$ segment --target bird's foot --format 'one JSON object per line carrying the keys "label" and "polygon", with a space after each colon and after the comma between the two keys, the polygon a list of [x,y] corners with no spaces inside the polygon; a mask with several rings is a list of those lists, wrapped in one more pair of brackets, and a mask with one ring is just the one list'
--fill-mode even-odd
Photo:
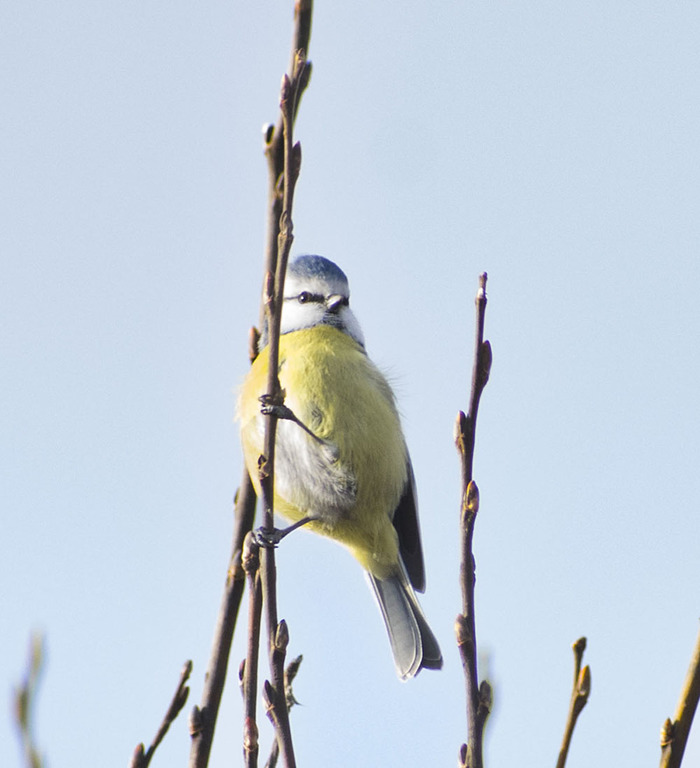
{"label": "bird's foot", "polygon": [[286,531],[275,528],[271,529],[267,529],[260,527],[251,532],[255,544],[260,547],[269,548],[276,548],[277,546],[284,536],[285,532]]}
{"label": "bird's foot", "polygon": [[299,423],[297,418],[291,409],[282,403],[275,403],[272,395],[267,394],[261,396],[259,399],[262,405],[261,410],[261,414],[270,416],[274,415],[279,419],[288,420]]}
{"label": "bird's foot", "polygon": [[259,398],[262,405],[261,410],[261,414],[270,416],[273,415],[282,420],[290,421],[298,425],[302,429],[319,444],[326,445],[327,441],[315,435],[294,413],[290,408],[282,403],[275,402],[272,395],[266,394]]}
{"label": "bird's foot", "polygon": [[256,544],[261,547],[273,548],[277,547],[281,540],[298,528],[315,519],[313,516],[308,516],[285,528],[281,529],[274,528],[270,530],[262,527],[253,530],[252,535]]}

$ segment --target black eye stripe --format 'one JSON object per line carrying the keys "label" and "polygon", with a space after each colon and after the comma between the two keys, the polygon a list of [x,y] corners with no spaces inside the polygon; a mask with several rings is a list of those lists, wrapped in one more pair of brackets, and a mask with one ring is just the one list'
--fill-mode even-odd
{"label": "black eye stripe", "polygon": [[297,297],[298,302],[302,304],[311,302],[318,303],[323,303],[324,298],[321,294],[313,293],[306,291],[301,291]]}
{"label": "black eye stripe", "polygon": [[[284,301],[296,301],[301,304],[313,302],[314,303],[324,303],[327,297],[318,293],[312,293],[308,291],[303,291],[298,294],[293,296],[288,296],[284,298]],[[344,297],[337,303],[343,306],[349,306],[349,297]]]}

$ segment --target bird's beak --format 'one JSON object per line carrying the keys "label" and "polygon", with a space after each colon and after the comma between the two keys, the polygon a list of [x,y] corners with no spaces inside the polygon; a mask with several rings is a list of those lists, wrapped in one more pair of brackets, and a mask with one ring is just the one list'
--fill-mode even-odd
{"label": "bird's beak", "polygon": [[328,311],[332,313],[336,313],[342,305],[343,299],[344,297],[341,295],[331,295],[326,299],[326,303]]}

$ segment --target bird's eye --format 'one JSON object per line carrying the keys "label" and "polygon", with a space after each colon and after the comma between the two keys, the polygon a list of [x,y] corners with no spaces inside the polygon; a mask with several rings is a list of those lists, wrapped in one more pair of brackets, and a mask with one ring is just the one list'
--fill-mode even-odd
{"label": "bird's eye", "polygon": [[307,303],[311,298],[311,297],[310,293],[306,291],[302,291],[298,296],[298,302],[301,304]]}

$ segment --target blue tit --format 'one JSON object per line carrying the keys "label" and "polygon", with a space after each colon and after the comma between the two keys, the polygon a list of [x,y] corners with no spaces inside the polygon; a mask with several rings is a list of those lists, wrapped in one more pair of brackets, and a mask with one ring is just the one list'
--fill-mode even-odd
{"label": "blue tit", "polygon": [[[441,651],[413,591],[424,591],[425,577],[413,473],[392,390],[384,376],[366,355],[363,333],[349,305],[349,285],[345,274],[336,264],[318,255],[300,256],[289,265],[282,309],[279,363],[279,379],[286,396],[285,405],[294,416],[279,420],[276,435],[274,504],[276,512],[346,546],[365,569],[384,618],[398,675],[405,680],[415,676],[422,668],[439,669],[442,665]],[[263,451],[265,416],[261,414],[260,397],[266,393],[269,358],[266,334],[262,335],[259,354],[243,384],[237,408],[246,465],[259,495],[258,459]]]}

